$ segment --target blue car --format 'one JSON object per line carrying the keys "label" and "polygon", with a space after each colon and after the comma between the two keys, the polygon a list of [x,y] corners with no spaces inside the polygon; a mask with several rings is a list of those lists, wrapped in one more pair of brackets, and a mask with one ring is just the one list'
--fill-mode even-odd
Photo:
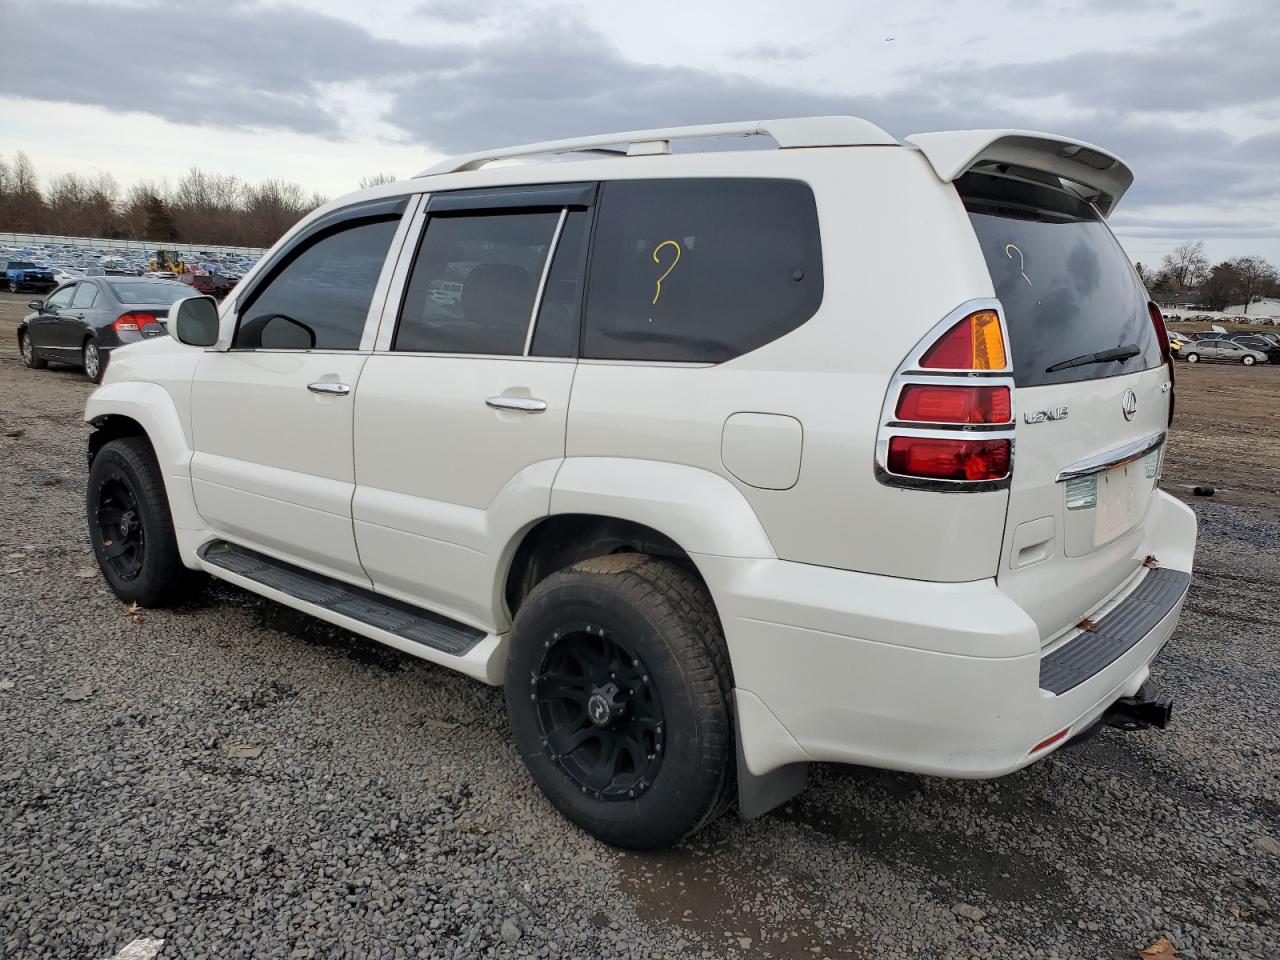
{"label": "blue car", "polygon": [[25,289],[44,292],[53,288],[57,284],[52,269],[39,266],[29,260],[11,260],[4,263],[1,277],[10,292],[16,293]]}

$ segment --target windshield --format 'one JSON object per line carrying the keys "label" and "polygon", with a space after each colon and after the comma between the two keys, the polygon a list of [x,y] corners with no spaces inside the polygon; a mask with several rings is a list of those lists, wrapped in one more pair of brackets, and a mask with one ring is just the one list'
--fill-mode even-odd
{"label": "windshield", "polygon": [[[1030,386],[1118,376],[1156,367],[1161,361],[1160,348],[1148,310],[1147,295],[1122,248],[1090,205],[1059,190],[1002,177],[970,173],[957,182],[1007,320],[1017,386]],[[1129,357],[1069,366],[1065,363],[1106,351]]]}
{"label": "windshield", "polygon": [[13,261],[8,264],[9,269],[35,269],[35,264],[28,261]]}
{"label": "windshield", "polygon": [[110,287],[119,301],[125,304],[141,304],[164,305],[170,304],[179,299],[191,296],[192,292],[187,286],[171,282],[158,281],[149,282],[110,283]]}

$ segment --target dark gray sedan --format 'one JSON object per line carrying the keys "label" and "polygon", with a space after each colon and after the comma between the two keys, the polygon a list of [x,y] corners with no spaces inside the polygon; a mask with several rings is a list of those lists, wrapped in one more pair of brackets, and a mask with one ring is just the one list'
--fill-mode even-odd
{"label": "dark gray sedan", "polygon": [[195,294],[191,287],[178,282],[145,278],[104,276],[84,278],[61,285],[44,300],[33,300],[28,305],[34,312],[26,316],[18,327],[19,346],[24,363],[31,368],[43,368],[51,361],[81,366],[90,380],[100,382],[111,350],[129,343],[165,334],[164,320],[172,303]]}

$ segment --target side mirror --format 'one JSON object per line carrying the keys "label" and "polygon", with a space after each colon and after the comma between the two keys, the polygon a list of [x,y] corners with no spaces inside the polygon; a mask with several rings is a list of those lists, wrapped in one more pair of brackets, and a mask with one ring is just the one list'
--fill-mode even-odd
{"label": "side mirror", "polygon": [[170,309],[168,324],[169,333],[178,341],[184,344],[199,347],[211,347],[217,342],[219,331],[219,319],[216,301],[212,297],[204,296],[195,296],[176,301]]}
{"label": "side mirror", "polygon": [[36,299],[28,302],[29,309],[36,311],[41,311],[44,307],[44,301]]}

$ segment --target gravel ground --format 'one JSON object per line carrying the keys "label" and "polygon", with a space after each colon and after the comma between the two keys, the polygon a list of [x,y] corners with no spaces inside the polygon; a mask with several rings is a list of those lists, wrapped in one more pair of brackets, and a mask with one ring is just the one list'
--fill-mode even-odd
{"label": "gravel ground", "polygon": [[[1169,732],[1107,732],[998,782],[958,782],[854,768],[815,767],[810,789],[787,807],[751,824],[725,818],[686,847],[656,855],[620,854],[571,829],[537,794],[509,744],[500,693],[220,584],[187,609],[130,616],[105,588],[89,554],[82,513],[85,429],[78,418],[91,387],[75,371],[23,369],[11,334],[19,308],[0,295],[0,700],[0,956],[105,959],[139,937],[163,938],[160,959],[254,957],[988,957],[1127,958],[1166,935],[1184,958],[1280,958],[1280,535],[1275,501],[1241,497],[1194,501],[1202,523],[1199,568],[1179,633],[1155,671],[1178,705]],[[1222,368],[1179,378],[1191,428],[1175,435],[1169,469],[1195,461],[1189,446],[1231,430],[1231,413],[1195,392]],[[1278,464],[1242,443],[1233,470],[1273,477]],[[1256,373],[1274,411],[1280,368]],[[1177,474],[1167,484],[1209,480]]]}

